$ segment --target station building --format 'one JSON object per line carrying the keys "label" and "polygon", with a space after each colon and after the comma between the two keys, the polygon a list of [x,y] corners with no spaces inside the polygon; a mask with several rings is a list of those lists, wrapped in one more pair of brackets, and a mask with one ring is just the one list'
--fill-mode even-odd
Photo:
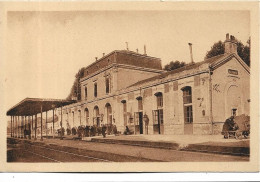
{"label": "station building", "polygon": [[[163,71],[160,59],[128,50],[117,50],[110,53],[97,60],[93,63],[85,68],[84,75],[80,80],[81,98],[78,102],[73,101],[49,99],[37,99],[27,98],[22,101],[10,109],[6,114],[11,116],[12,136],[23,136],[23,127],[27,123],[31,123],[30,127],[34,128],[36,136],[40,119],[41,123],[41,138],[43,130],[48,131],[54,135],[56,130],[62,127],[71,129],[82,125],[87,126],[110,124],[117,126],[117,130],[123,133],[127,126],[135,134],[205,134],[219,134],[226,119],[233,115],[250,114],[250,69],[237,54],[237,43],[234,37],[227,34],[225,42],[225,50],[224,54],[220,55],[194,63],[193,61],[185,66],[171,71]],[[47,115],[47,110],[53,110],[52,121],[48,122]],[[42,113],[46,111],[46,121],[43,122]],[[41,117],[37,116],[37,113],[41,113]]]}
{"label": "station building", "polygon": [[191,63],[181,68],[167,72],[162,69],[161,59],[142,54],[126,50],[117,50],[110,53],[97,60],[86,68],[84,72],[84,77],[80,79],[81,91],[81,100],[76,103],[71,104],[64,107],[58,113],[58,117],[63,119],[66,123],[65,127],[76,127],[80,125],[94,125],[111,124],[116,125],[118,130],[123,132],[127,126],[136,134],[220,134],[224,120],[232,115],[249,114],[250,92],[250,69],[237,54],[237,44],[235,38],[227,34],[225,42],[225,53],[196,63]]}

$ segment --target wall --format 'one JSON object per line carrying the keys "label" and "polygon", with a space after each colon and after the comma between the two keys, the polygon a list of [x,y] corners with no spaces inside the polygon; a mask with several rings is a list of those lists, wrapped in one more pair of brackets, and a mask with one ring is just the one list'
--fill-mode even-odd
{"label": "wall", "polygon": [[[104,97],[115,92],[117,90],[116,81],[115,69],[113,67],[109,69],[100,73],[81,82],[81,88],[82,100],[89,101],[91,101],[101,97]],[[108,94],[106,92],[106,88],[105,79],[108,77],[110,80],[110,93]],[[97,83],[97,97],[94,97],[94,83]],[[85,87],[87,87],[87,99],[85,96]]]}
{"label": "wall", "polygon": [[[68,116],[69,123],[73,126],[71,110],[74,110],[74,125],[79,125],[79,114],[78,110],[81,110],[81,118],[82,124],[93,125],[94,107],[98,106],[100,111],[100,115],[104,115],[102,123],[107,123],[106,110],[105,104],[109,102],[112,107],[113,118],[113,122],[122,133],[125,129],[123,113],[123,107],[122,100],[125,100],[127,104],[127,124],[129,128],[134,129],[134,124],[129,121],[134,121],[134,113],[138,111],[138,102],[137,97],[142,97],[143,101],[143,114],[147,114],[149,119],[148,134],[154,134],[153,121],[153,110],[157,110],[157,103],[155,93],[159,92],[163,92],[163,99],[164,121],[162,132],[164,134],[184,134],[184,127],[183,93],[182,88],[188,86],[192,87],[193,126],[192,124],[193,134],[219,134],[222,128],[222,125],[228,115],[227,102],[232,102],[232,98],[238,106],[238,114],[249,114],[249,74],[245,72],[244,68],[236,61],[236,57],[214,70],[212,76],[212,92],[213,126],[210,117],[210,79],[209,72],[206,71],[207,65],[202,68],[194,69],[176,74],[149,82],[149,84],[156,83],[158,84],[150,87],[147,82],[132,88],[119,91],[115,89],[131,84],[137,80],[145,77],[147,73],[142,73],[135,70],[131,70],[119,68],[107,70],[107,74],[111,72],[115,96],[109,95],[105,95],[105,86],[103,73],[90,79],[88,83],[93,83],[93,79],[96,79],[99,85],[104,85],[99,87],[99,91],[98,98],[81,102],[64,107],[65,112],[63,116],[64,120]],[[237,89],[235,97],[230,97],[229,92],[231,87]],[[86,119],[84,112],[86,107],[89,111],[89,123],[84,123]],[[238,70],[238,75],[232,75],[228,74],[228,69]],[[177,79],[166,83],[161,82],[172,78]],[[93,95],[93,86],[88,94]],[[144,134],[146,134],[145,125],[143,122]],[[178,80],[177,76],[186,76]],[[144,89],[139,89],[144,86],[148,87]],[[126,94],[122,92],[127,91]]]}
{"label": "wall", "polygon": [[[232,59],[220,67],[214,70],[212,77],[212,82],[213,112],[213,120],[215,124],[214,126],[215,128],[214,133],[221,133],[223,123],[227,118],[231,116],[231,108],[237,108],[237,115],[245,114],[249,116],[249,104],[248,99],[250,99],[250,76],[234,56]],[[228,69],[236,70],[238,71],[238,75],[228,73]]]}
{"label": "wall", "polygon": [[146,71],[136,70],[132,69],[118,68],[117,73],[117,90],[119,90],[127,87],[137,82],[145,79],[150,78],[154,76],[159,75],[159,73],[150,72]]}

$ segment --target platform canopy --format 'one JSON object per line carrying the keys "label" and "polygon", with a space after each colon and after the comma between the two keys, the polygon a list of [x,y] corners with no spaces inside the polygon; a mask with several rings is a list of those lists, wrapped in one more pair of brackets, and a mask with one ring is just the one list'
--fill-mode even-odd
{"label": "platform canopy", "polygon": [[74,103],[77,101],[72,100],[54,99],[33,98],[32,98],[26,98],[20,102],[7,111],[7,115],[10,116],[29,116],[33,115],[56,108]]}

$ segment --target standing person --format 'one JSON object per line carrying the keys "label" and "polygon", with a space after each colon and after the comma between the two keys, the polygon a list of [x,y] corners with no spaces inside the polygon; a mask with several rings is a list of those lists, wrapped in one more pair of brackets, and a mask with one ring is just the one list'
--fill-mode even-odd
{"label": "standing person", "polygon": [[118,133],[116,125],[113,125],[113,133],[116,135],[114,136],[118,135]]}
{"label": "standing person", "polygon": [[143,119],[145,123],[146,134],[148,134],[148,133],[149,119],[147,114],[145,113],[143,117]]}
{"label": "standing person", "polygon": [[102,125],[102,134],[105,139],[106,136],[106,127],[103,123]]}

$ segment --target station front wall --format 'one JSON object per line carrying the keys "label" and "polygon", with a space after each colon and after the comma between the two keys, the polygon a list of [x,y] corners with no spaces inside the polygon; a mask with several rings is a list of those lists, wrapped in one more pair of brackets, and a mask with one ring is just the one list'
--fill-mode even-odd
{"label": "station front wall", "polygon": [[[82,106],[69,106],[70,110],[74,110],[74,125],[78,127],[80,123],[79,121],[78,110],[81,109],[81,123],[85,126],[84,122],[86,121],[85,108],[87,108],[89,112],[89,124],[93,126],[94,107],[98,105],[100,115],[103,115],[103,123],[107,123],[106,110],[105,104],[109,102],[112,107],[113,117],[113,124],[116,124],[118,129],[121,133],[125,130],[125,126],[122,100],[125,100],[127,105],[127,125],[132,126],[134,125],[134,113],[139,112],[138,107],[138,102],[137,97],[142,97],[143,103],[143,108],[142,112],[147,115],[149,119],[148,134],[155,134],[154,129],[154,120],[153,111],[158,109],[157,102],[155,94],[159,92],[163,93],[163,134],[184,134],[184,123],[183,100],[183,93],[182,88],[188,86],[192,87],[192,94],[193,118],[193,134],[208,134],[211,130],[208,121],[209,114],[207,100],[208,102],[208,87],[206,77],[206,75],[202,75],[199,79],[203,80],[200,85],[194,85],[194,77],[190,77],[177,81],[178,88],[176,90],[176,82],[170,82],[166,85],[164,84],[140,90],[109,98],[86,104]],[[69,113],[64,113],[63,118],[67,118],[72,127],[72,112]],[[145,124],[143,121],[143,128],[145,128]],[[148,133],[144,131],[144,135]]]}
{"label": "station front wall", "polygon": [[[82,96],[81,100],[84,101],[92,101],[98,98],[101,98],[108,95],[106,92],[106,78],[110,79],[109,80],[109,88],[110,92],[108,93],[113,93],[117,88],[116,87],[116,76],[113,68],[111,68],[94,76],[88,79],[81,82],[81,96]],[[96,83],[97,85],[97,97],[94,96],[94,89]],[[85,91],[85,87],[87,87],[87,96],[86,98]]]}
{"label": "station front wall", "polygon": [[212,77],[212,84],[213,106],[213,111],[214,131],[216,133],[220,133],[222,129],[223,124],[227,118],[232,115],[232,110],[236,108],[236,115],[244,114],[249,115],[250,85],[250,76],[236,59],[237,58],[232,58],[232,59],[220,67],[214,70]]}

